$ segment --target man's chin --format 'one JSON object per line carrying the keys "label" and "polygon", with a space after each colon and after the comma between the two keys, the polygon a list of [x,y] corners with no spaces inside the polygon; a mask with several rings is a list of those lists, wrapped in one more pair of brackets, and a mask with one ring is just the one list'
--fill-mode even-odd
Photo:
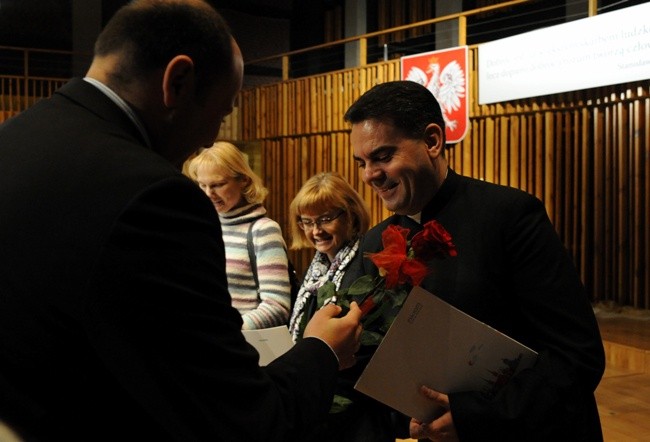
{"label": "man's chin", "polygon": [[397,212],[404,208],[404,206],[400,200],[396,197],[395,192],[390,193],[386,192],[379,195],[385,207],[389,210],[393,212]]}
{"label": "man's chin", "polygon": [[401,202],[383,200],[385,207],[390,211],[400,215],[410,216],[420,212],[421,211],[409,206],[399,203]]}

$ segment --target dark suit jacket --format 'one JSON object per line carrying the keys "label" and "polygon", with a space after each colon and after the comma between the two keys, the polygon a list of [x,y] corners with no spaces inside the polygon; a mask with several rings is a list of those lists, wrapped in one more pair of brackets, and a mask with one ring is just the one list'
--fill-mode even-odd
{"label": "dark suit jacket", "polygon": [[226,283],[224,250],[217,213],[198,187],[151,149],[146,147],[134,125],[114,103],[92,85],[77,78],[47,99],[0,126],[0,419],[19,430],[26,440],[70,440],[287,441],[298,437],[328,411],[335,384],[338,362],[328,346],[317,339],[307,339],[265,369],[258,368],[258,354],[241,336],[241,315],[231,307]]}
{"label": "dark suit jacket", "polygon": [[[599,418],[593,393],[604,371],[604,353],[595,316],[571,260],[549,220],[541,201],[522,191],[460,176],[450,170],[447,179],[422,213],[421,223],[435,219],[449,231],[457,248],[458,256],[432,262],[433,272],[421,283],[423,287],[461,310],[540,352],[535,368],[523,372],[515,378],[492,400],[476,392],[458,392],[449,395],[452,415],[461,440],[571,440],[590,441],[602,439]],[[411,229],[411,235],[423,228],[407,216],[394,215],[372,229],[365,237],[362,252],[381,251],[381,232],[390,224],[397,224]],[[366,258],[363,264],[367,273],[376,274],[376,267]]]}

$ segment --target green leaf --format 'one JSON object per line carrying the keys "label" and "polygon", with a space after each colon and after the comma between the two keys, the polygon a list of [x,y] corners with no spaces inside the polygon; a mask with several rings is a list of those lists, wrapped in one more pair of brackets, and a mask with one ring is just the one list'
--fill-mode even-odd
{"label": "green leaf", "polygon": [[360,340],[362,346],[378,346],[383,339],[384,335],[380,333],[364,329],[361,335]]}
{"label": "green leaf", "polygon": [[338,395],[334,395],[333,401],[330,409],[329,413],[339,413],[345,411],[353,402],[349,399],[345,397]]}
{"label": "green leaf", "polygon": [[348,295],[351,296],[365,295],[373,290],[376,284],[372,276],[368,275],[364,275],[352,283],[347,292]]}
{"label": "green leaf", "polygon": [[317,292],[317,305],[319,308],[323,306],[325,301],[329,299],[337,294],[336,290],[336,286],[332,281],[328,281],[320,287]]}

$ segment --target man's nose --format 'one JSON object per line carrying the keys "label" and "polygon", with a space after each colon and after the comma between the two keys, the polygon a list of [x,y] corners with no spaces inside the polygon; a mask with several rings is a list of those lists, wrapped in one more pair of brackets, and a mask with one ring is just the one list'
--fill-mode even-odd
{"label": "man's nose", "polygon": [[374,167],[370,165],[366,165],[363,170],[362,179],[365,183],[369,183],[381,177],[382,173],[381,169]]}
{"label": "man's nose", "polygon": [[322,229],[322,228],[319,222],[315,222],[308,228],[310,233],[315,231],[317,233],[321,231]]}

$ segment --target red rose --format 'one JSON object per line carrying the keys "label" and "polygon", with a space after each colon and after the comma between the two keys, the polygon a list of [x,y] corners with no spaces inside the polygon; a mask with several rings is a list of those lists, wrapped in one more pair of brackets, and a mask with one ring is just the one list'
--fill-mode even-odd
{"label": "red rose", "polygon": [[[407,240],[410,230],[396,225],[389,225],[382,233],[383,251],[365,254],[379,269],[379,276],[364,275],[355,281],[349,289],[342,291],[342,296],[348,303],[356,299],[362,312],[363,334],[366,345],[379,345],[383,337],[383,332],[389,328],[399,309],[408,295],[411,286],[419,286],[430,270],[425,261],[436,257],[456,256],[457,252],[450,235],[438,222],[432,221],[425,224],[422,231],[413,236],[410,245]],[[331,281],[318,289],[318,299],[332,297],[325,289],[321,295],[321,290],[329,284],[333,286]]]}
{"label": "red rose", "polygon": [[447,232],[441,224],[434,220],[428,222],[423,226],[423,230],[414,235],[411,241],[411,246],[414,252],[415,256],[424,261],[428,261],[434,258],[444,258],[447,256],[457,256],[457,252],[455,246],[452,241],[451,235]]}
{"label": "red rose", "polygon": [[409,230],[400,226],[394,225],[389,225],[382,233],[382,241],[384,248],[381,252],[373,253],[367,255],[378,268],[381,276],[385,277],[386,288],[389,289],[405,283],[410,283],[415,286],[420,284],[422,280],[428,271],[426,265],[418,259],[412,259],[407,256],[407,237]]}

